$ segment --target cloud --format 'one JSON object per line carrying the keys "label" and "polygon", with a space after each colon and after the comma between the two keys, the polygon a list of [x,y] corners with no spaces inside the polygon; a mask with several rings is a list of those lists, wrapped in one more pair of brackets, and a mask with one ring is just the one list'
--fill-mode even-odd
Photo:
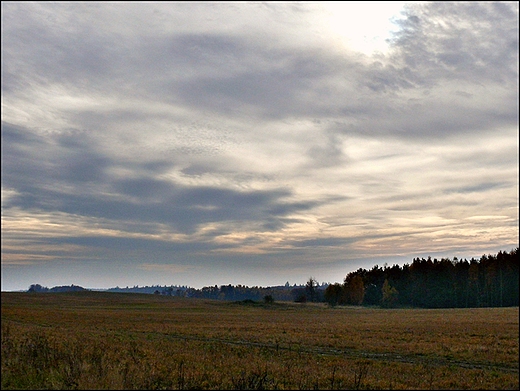
{"label": "cloud", "polygon": [[[251,223],[263,229],[278,229],[285,225],[286,218],[294,213],[313,208],[317,201],[288,201],[292,193],[286,189],[244,191],[211,186],[185,186],[172,180],[160,179],[152,177],[155,168],[164,169],[168,163],[154,161],[140,165],[135,163],[126,167],[128,174],[121,178],[113,174],[113,168],[120,164],[96,151],[87,150],[93,146],[87,142],[71,141],[69,136],[58,135],[43,137],[29,134],[24,130],[5,124],[2,133],[2,143],[7,146],[4,151],[6,175],[3,179],[6,187],[17,189],[17,196],[11,196],[6,206],[57,212],[111,219],[123,223],[127,221],[148,223],[152,222],[169,225],[172,229],[192,233],[205,224],[219,222],[232,222],[238,225]],[[35,150],[39,156],[36,160]]]}
{"label": "cloud", "polygon": [[395,22],[401,27],[392,42],[405,64],[409,66],[417,73],[424,75],[420,80],[427,80],[430,85],[443,79],[468,81],[472,84],[481,83],[485,80],[501,84],[506,84],[517,79],[518,75],[515,64],[518,54],[518,5],[511,3],[458,3],[449,5],[437,2],[428,4],[416,4],[408,6],[403,18]]}
{"label": "cloud", "polygon": [[[102,262],[102,268],[130,261],[135,273],[137,265],[197,265],[201,274],[217,264],[232,273],[239,263],[242,277],[257,267],[310,271],[311,266],[346,264],[350,260],[393,258],[419,251],[500,247],[518,242],[518,24],[517,3],[409,3],[394,20],[396,28],[385,52],[358,53],[330,32],[330,16],[319,3],[261,4],[213,3],[119,4],[2,3],[2,252],[15,263]],[[195,268],[185,275],[197,280]],[[484,221],[473,216],[498,216]]]}

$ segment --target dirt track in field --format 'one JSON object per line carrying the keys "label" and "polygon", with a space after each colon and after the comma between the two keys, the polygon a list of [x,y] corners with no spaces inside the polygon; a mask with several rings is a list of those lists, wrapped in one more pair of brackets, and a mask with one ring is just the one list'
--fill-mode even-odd
{"label": "dirt track in field", "polygon": [[[289,346],[285,345],[269,344],[239,340],[233,340],[173,334],[169,334],[159,333],[169,338],[212,343],[218,343],[232,345],[237,345],[268,349],[277,351],[281,350],[286,351],[291,351],[300,354],[311,354],[333,356],[343,356],[352,359],[386,361],[414,364],[414,365],[435,366],[452,366],[470,369],[491,369],[506,372],[518,372],[520,367],[512,365],[510,366],[500,363],[464,361],[437,356],[428,356],[413,354],[380,353],[368,352],[355,349],[337,349],[326,347],[298,345]],[[146,334],[154,334],[148,332]]]}

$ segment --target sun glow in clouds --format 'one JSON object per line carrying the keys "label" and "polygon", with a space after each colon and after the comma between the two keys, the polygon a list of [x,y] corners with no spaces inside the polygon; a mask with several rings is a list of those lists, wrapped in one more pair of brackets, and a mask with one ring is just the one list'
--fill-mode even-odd
{"label": "sun glow in clouds", "polygon": [[470,257],[510,250],[518,246],[518,4],[507,2],[308,2],[165,2],[150,4],[99,3],[95,8],[85,3],[39,2],[2,2],[2,161],[1,190],[2,290],[22,290],[35,283],[48,286],[77,284],[94,287],[134,284],[208,286],[218,284],[277,285],[288,280],[303,284],[312,275],[319,281],[342,281],[348,272],[386,262],[409,262],[417,256]]}
{"label": "sun glow in clouds", "polygon": [[332,35],[343,45],[353,50],[369,55],[375,52],[385,53],[388,49],[388,45],[385,41],[391,37],[392,31],[396,31],[397,27],[393,24],[392,19],[398,17],[403,8],[405,2],[380,1],[372,2],[362,2],[356,1],[348,2],[338,1],[336,2],[323,2],[327,15],[327,23]]}

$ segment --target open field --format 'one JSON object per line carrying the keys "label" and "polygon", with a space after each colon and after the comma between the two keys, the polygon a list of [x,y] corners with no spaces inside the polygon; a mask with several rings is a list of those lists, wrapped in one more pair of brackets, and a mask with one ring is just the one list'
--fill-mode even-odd
{"label": "open field", "polygon": [[439,310],[344,307],[332,308],[319,304],[275,303],[271,305],[189,299],[150,295],[93,292],[28,294],[2,292],[2,389],[68,388],[87,389],[453,389],[519,389],[519,308],[444,309]]}

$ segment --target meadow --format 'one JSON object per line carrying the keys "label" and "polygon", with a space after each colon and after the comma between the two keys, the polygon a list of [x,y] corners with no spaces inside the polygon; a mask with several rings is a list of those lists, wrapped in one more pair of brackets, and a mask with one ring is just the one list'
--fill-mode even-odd
{"label": "meadow", "polygon": [[1,384],[3,389],[519,389],[519,307],[458,309],[388,309],[348,306],[329,307],[324,304],[280,302],[269,304],[250,302],[229,302],[151,295],[95,292],[55,293],[23,293],[1,292]]}

